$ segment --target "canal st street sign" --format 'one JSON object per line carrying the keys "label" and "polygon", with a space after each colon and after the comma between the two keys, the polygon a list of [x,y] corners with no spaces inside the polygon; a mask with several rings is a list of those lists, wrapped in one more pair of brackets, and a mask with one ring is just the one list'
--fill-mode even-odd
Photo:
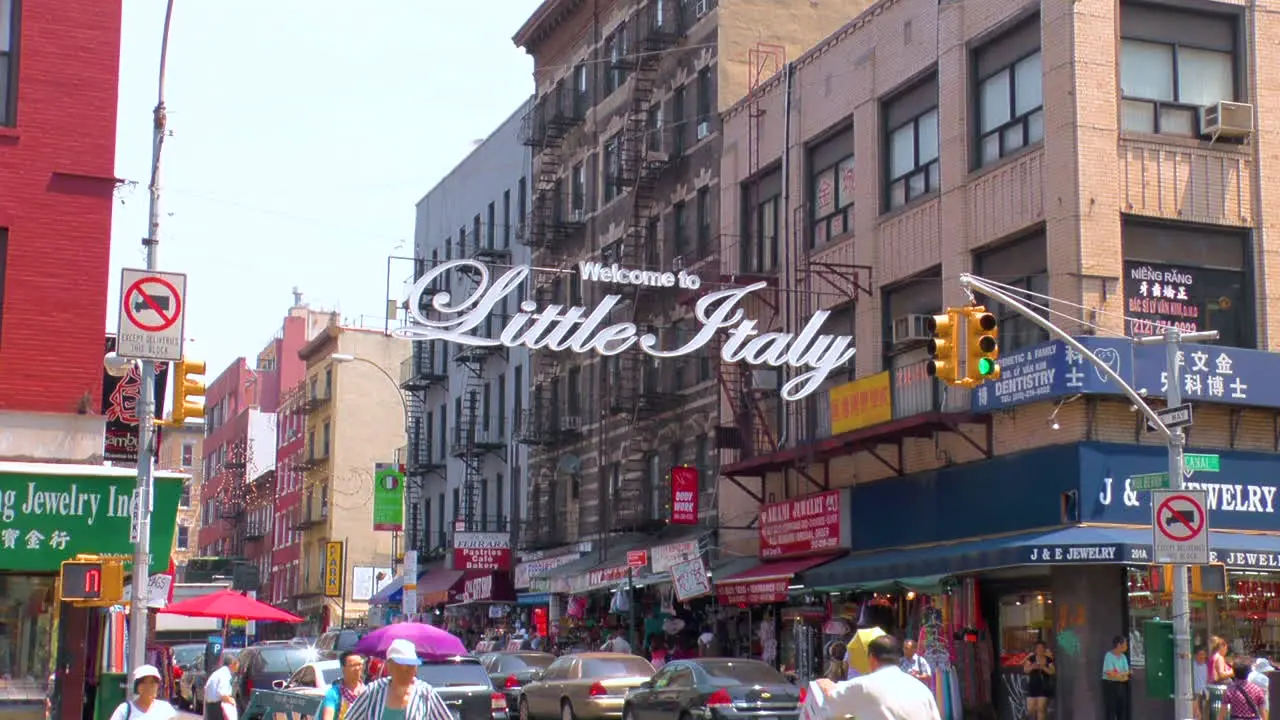
{"label": "canal st street sign", "polygon": [[[477,347],[522,347],[614,356],[636,346],[652,357],[663,359],[685,356],[701,350],[725,332],[720,354],[722,361],[780,368],[786,366],[801,370],[780,388],[781,397],[792,402],[815,392],[833,371],[846,366],[855,353],[853,336],[823,335],[819,330],[831,312],[822,310],[813,313],[799,333],[762,331],[740,306],[747,297],[767,286],[766,281],[712,291],[699,298],[693,310],[702,327],[679,347],[661,348],[655,333],[644,333],[632,322],[608,323],[609,316],[624,300],[622,293],[607,294],[595,308],[555,305],[539,308],[531,299],[519,303],[518,312],[511,316],[496,338],[475,334],[506,298],[517,297],[521,284],[534,272],[531,265],[515,265],[494,279],[488,266],[475,260],[461,259],[443,262],[426,271],[413,285],[406,301],[412,324],[392,331],[396,336],[412,340],[439,340]],[[697,290],[703,282],[694,273],[638,270],[586,261],[578,264],[578,273],[584,281],[618,285]],[[475,291],[456,301],[451,293],[431,287],[436,280],[455,270],[475,279]]]}

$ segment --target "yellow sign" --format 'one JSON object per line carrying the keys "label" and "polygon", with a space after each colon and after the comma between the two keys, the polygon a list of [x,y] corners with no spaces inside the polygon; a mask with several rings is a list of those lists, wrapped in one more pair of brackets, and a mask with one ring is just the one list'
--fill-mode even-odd
{"label": "yellow sign", "polygon": [[892,420],[892,399],[890,373],[886,371],[832,388],[829,392],[831,428],[832,435],[838,435]]}
{"label": "yellow sign", "polygon": [[343,593],[344,569],[344,543],[339,541],[326,542],[323,573],[324,593],[325,597],[342,597]]}

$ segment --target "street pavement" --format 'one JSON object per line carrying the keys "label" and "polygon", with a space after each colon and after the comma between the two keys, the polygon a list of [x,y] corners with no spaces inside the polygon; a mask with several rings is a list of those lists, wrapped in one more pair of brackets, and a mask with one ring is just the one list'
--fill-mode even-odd
{"label": "street pavement", "polygon": [[177,718],[180,720],[201,720],[201,716],[191,712],[182,710],[179,710]]}

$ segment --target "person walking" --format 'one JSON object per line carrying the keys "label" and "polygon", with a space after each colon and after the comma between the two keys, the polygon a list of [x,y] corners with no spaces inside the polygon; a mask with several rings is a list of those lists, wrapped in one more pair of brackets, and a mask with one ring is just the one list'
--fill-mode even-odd
{"label": "person walking", "polygon": [[363,656],[347,650],[341,654],[339,659],[342,672],[342,677],[335,681],[327,692],[321,708],[321,720],[344,720],[351,706],[365,690],[363,679],[365,660]]}
{"label": "person walking", "polygon": [[1224,691],[1221,707],[1217,720],[1267,720],[1267,713],[1265,708],[1267,697],[1261,687],[1248,681],[1249,676],[1253,669],[1251,661],[1245,658],[1236,658],[1232,668],[1233,678]]}
{"label": "person walking", "polygon": [[916,652],[916,642],[908,639],[903,645],[904,658],[901,662],[901,670],[923,682],[928,683],[932,675],[932,670],[927,660]]}
{"label": "person walking", "polygon": [[601,646],[600,650],[605,652],[624,653],[628,654],[632,653],[632,645],[625,639],[621,630],[616,630],[612,635],[610,639]]}
{"label": "person walking", "polygon": [[416,673],[421,661],[413,644],[404,638],[392,641],[386,652],[386,671],[389,676],[368,685],[363,693],[358,696],[348,709],[345,720],[453,720],[452,713],[431,685],[418,679]]}
{"label": "person walking", "polygon": [[813,681],[824,692],[829,718],[855,717],[859,720],[942,720],[933,694],[926,685],[902,670],[903,653],[898,640],[890,635],[883,635],[870,641],[867,646],[869,673],[839,683],[823,678]]}
{"label": "person walking", "polygon": [[[220,667],[208,676],[204,688],[204,720],[236,720],[236,702],[233,675],[239,671],[239,661],[237,655],[232,653],[224,653],[221,658]],[[231,714],[227,712],[224,705],[231,710]]]}
{"label": "person walking", "polygon": [[111,716],[110,720],[173,720],[179,713],[169,702],[157,698],[161,682],[161,676],[157,668],[151,665],[141,665],[132,674],[132,687],[133,697],[118,706]]}
{"label": "person walking", "polygon": [[1027,697],[1027,708],[1030,720],[1046,720],[1050,701],[1054,694],[1054,682],[1056,671],[1053,656],[1042,639],[1035,643],[1032,653],[1023,662],[1023,672],[1028,676]]}
{"label": "person walking", "polygon": [[1130,668],[1127,656],[1128,642],[1124,636],[1115,636],[1112,649],[1105,654],[1103,664],[1102,691],[1104,703],[1104,720],[1130,720],[1128,686],[1130,678]]}

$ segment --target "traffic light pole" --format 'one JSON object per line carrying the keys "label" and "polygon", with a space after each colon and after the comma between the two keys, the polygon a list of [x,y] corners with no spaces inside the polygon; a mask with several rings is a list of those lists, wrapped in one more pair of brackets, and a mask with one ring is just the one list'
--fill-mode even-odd
{"label": "traffic light pole", "polygon": [[[155,395],[155,362],[143,361],[139,363],[141,383],[137,412],[139,422],[137,480],[134,502],[134,525],[136,536],[133,561],[129,631],[129,666],[131,671],[146,663],[149,620],[148,615],[151,519],[153,508],[156,400]],[[153,146],[149,192],[149,211],[148,234],[143,240],[147,270],[156,270],[158,265],[157,248],[159,240],[160,194],[160,158],[166,131],[166,110],[164,100],[164,86],[169,33],[174,2],[169,0],[166,7],[160,57],[157,103],[153,112]]]}
{"label": "traffic light pole", "polygon": [[[968,290],[977,290],[992,297],[1048,332],[1052,337],[1065,343],[1116,384],[1167,441],[1170,489],[1177,490],[1184,489],[1183,458],[1185,436],[1181,428],[1168,428],[1143,395],[1129,385],[1110,367],[1066,332],[1029,308],[1016,298],[972,275],[962,274],[960,284]],[[1175,565],[1173,575],[1171,619],[1173,624],[1175,661],[1175,719],[1190,720],[1194,715],[1193,676],[1192,667],[1188,565]],[[1166,406],[1171,407],[1181,404],[1179,343],[1217,339],[1217,331],[1184,333],[1174,327],[1166,327],[1163,335],[1135,338],[1135,343],[1142,345],[1164,343],[1167,351]]]}

